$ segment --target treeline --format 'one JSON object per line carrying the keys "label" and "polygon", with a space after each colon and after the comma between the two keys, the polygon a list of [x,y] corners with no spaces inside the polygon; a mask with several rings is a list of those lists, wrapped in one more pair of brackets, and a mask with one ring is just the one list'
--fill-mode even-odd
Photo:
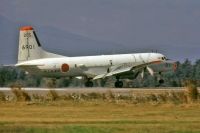
{"label": "treeline", "polygon": [[[52,86],[52,80],[43,78],[38,76],[32,76],[27,74],[23,71],[16,68],[10,67],[1,67],[0,70],[0,87],[8,87],[16,84],[20,84],[21,86],[28,87],[45,87]],[[162,75],[162,77],[165,81],[165,83],[161,85],[163,86],[170,87],[179,87],[184,86],[185,81],[190,80],[196,81],[197,85],[200,86],[200,59],[193,63],[190,60],[186,59],[183,63],[177,62],[177,66],[178,66],[177,70],[174,72],[166,73]],[[137,79],[133,80],[124,80],[124,83],[125,87],[152,87],[159,86],[157,77],[155,76],[153,77],[148,74],[146,74],[144,79],[142,79],[139,75]],[[56,81],[55,84],[56,87],[80,86],[83,86],[84,82],[82,80],[74,78],[74,79],[61,78]],[[113,77],[106,82],[104,81],[99,81],[94,84],[97,86],[104,84],[103,85],[112,87],[115,80]]]}

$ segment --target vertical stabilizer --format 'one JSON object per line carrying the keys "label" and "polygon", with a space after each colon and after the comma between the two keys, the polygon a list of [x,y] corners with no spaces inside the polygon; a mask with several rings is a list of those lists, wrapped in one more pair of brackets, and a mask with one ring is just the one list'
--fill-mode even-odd
{"label": "vertical stabilizer", "polygon": [[43,58],[49,58],[62,57],[64,56],[54,54],[52,53],[47,52],[43,50],[39,41],[34,30],[31,26],[20,27],[19,43],[18,56],[18,63],[30,60],[38,59]]}

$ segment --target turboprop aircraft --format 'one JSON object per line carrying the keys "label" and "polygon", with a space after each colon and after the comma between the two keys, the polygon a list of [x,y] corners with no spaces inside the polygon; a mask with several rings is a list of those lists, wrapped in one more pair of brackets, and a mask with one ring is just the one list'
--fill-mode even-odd
{"label": "turboprop aircraft", "polygon": [[[168,62],[166,57],[162,54],[158,53],[138,53],[107,55],[84,56],[76,57],[68,57],[48,52],[43,50],[34,30],[31,26],[20,27],[19,43],[18,56],[18,61],[15,66],[20,68],[24,70],[30,74],[37,75],[44,77],[54,78],[67,77],[84,77],[85,81],[85,87],[93,87],[93,81],[99,79],[104,79],[113,76],[116,78],[115,87],[119,88],[123,87],[123,83],[122,79],[127,78],[131,79],[135,79],[139,74],[143,78],[145,72],[149,72],[153,76],[157,74],[160,75],[164,72],[169,71],[176,69],[176,64],[172,62]],[[164,81],[161,77],[158,82],[163,83]]]}

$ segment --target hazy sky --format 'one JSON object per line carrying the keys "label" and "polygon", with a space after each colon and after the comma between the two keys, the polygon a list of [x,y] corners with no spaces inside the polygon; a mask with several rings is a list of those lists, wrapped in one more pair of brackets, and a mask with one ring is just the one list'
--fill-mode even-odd
{"label": "hazy sky", "polygon": [[[134,52],[147,52],[153,49],[163,53],[173,59],[182,61],[186,58],[193,60],[200,59],[200,0],[0,0],[0,14],[1,18],[5,18],[14,23],[18,27],[25,25],[33,25],[40,35],[40,28],[47,27],[51,27],[55,29],[64,31],[98,41],[108,42],[112,43],[114,47],[120,47],[120,50],[114,50],[117,53],[122,51],[126,53],[133,51]],[[72,48],[71,50],[72,55],[86,55],[86,53],[82,54],[83,53],[82,49]],[[54,45],[48,46],[48,36],[44,36],[38,37],[45,42],[45,47],[54,47]],[[5,53],[10,50],[5,48],[0,54],[2,60],[6,58]],[[59,45],[62,52],[70,46],[65,45]],[[107,49],[107,45],[101,43],[103,48]],[[0,48],[1,50],[5,47],[1,43]],[[91,56],[91,50],[87,52]],[[18,42],[14,43],[11,47],[17,44]],[[0,32],[2,36],[5,32]],[[67,39],[63,42],[67,44]],[[59,48],[55,48],[58,52],[59,52]],[[18,36],[17,31],[14,35]],[[2,27],[0,22],[0,31]],[[73,45],[72,43],[67,45]],[[85,47],[89,47],[86,44]],[[96,46],[97,48],[101,46]],[[101,50],[101,53],[104,54]]]}

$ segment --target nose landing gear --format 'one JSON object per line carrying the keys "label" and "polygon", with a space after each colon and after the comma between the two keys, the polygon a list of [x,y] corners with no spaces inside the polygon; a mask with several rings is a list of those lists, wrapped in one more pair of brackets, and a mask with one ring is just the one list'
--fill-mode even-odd
{"label": "nose landing gear", "polygon": [[163,78],[162,80],[161,78],[158,82],[160,83],[158,84],[163,84],[164,82]]}
{"label": "nose landing gear", "polygon": [[165,80],[164,82],[164,79],[162,79],[162,73],[160,71],[159,74],[158,80],[159,86],[163,84],[164,84]]}

